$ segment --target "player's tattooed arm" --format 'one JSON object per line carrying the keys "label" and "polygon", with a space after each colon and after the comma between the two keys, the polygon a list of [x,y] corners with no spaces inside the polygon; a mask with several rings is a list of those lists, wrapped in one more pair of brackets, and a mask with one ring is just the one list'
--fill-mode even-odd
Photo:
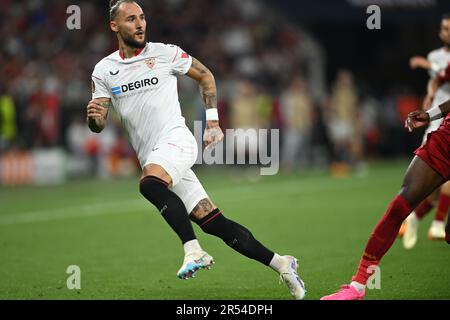
{"label": "player's tattooed arm", "polygon": [[214,77],[210,70],[195,58],[193,56],[191,68],[188,71],[187,75],[192,78],[198,82],[200,91],[203,101],[204,105],[206,109],[217,108],[217,91]]}
{"label": "player's tattooed arm", "polygon": [[90,101],[87,106],[87,119],[88,125],[91,131],[98,133],[102,131],[105,127],[109,108],[111,102],[109,98],[97,98]]}
{"label": "player's tattooed arm", "polygon": [[203,139],[206,147],[212,147],[224,139],[224,135],[219,125],[217,107],[217,91],[214,77],[210,70],[195,58],[193,56],[192,64],[187,73],[187,75],[198,82],[201,95],[206,111],[206,128]]}

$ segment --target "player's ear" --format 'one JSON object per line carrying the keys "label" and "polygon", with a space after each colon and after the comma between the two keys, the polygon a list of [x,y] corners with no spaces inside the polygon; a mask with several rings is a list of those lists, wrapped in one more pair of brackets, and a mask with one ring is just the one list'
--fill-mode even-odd
{"label": "player's ear", "polygon": [[117,23],[113,20],[114,21],[110,21],[110,27],[113,32],[117,33],[118,31],[118,27]]}

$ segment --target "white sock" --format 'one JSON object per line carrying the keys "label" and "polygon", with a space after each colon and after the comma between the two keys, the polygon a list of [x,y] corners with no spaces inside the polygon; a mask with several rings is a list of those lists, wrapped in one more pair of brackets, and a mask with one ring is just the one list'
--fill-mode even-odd
{"label": "white sock", "polygon": [[286,258],[281,256],[276,253],[275,253],[269,265],[272,269],[278,272],[286,266],[287,260]]}
{"label": "white sock", "polygon": [[432,227],[444,227],[445,229],[444,221],[437,220],[433,220],[431,226]]}
{"label": "white sock", "polygon": [[365,288],[366,286],[358,282],[354,281],[353,281],[349,284],[352,286],[356,289],[357,289],[357,291],[361,293]]}
{"label": "white sock", "polygon": [[195,251],[199,251],[202,250],[202,249],[197,239],[193,239],[195,240],[191,240],[183,244],[183,246],[185,254],[186,255]]}

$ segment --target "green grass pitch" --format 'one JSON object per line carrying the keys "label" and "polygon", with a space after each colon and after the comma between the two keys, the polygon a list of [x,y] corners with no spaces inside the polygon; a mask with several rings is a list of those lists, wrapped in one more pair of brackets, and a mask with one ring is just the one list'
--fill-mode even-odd
{"label": "green grass pitch", "polygon": [[[276,273],[254,261],[244,258],[223,244],[219,239],[203,234],[199,228],[194,227],[202,245],[217,261],[210,271],[200,271],[196,278],[185,281],[177,279],[175,274],[182,262],[183,254],[179,241],[156,211],[138,192],[138,178],[133,179],[74,181],[61,186],[0,188],[0,299],[291,299],[287,288],[279,283]],[[299,258],[301,275],[308,289],[307,299],[316,299],[337,289],[349,280],[356,268],[370,232],[399,187],[408,162],[401,161],[371,165],[367,177],[330,178],[326,173],[314,172],[268,176],[252,182],[238,181],[224,169],[215,174],[211,169],[199,171],[198,175],[211,197],[227,216],[247,226],[262,243],[281,254],[290,254]],[[450,299],[450,275],[447,271],[450,263],[450,247],[443,242],[432,242],[425,237],[431,218],[429,214],[421,225],[418,244],[412,251],[404,251],[400,241],[396,242],[381,264],[381,290],[368,290],[367,299]],[[78,265],[81,270],[81,290],[68,290],[66,269],[69,265]]]}

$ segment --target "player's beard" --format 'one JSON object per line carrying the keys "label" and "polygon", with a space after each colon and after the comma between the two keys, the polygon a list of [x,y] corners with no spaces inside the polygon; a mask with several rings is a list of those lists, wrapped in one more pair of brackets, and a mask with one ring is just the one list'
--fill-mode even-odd
{"label": "player's beard", "polygon": [[146,45],[146,37],[144,33],[144,40],[141,42],[138,41],[134,39],[134,35],[126,34],[119,31],[119,33],[124,43],[128,46],[132,48],[141,49],[145,47]]}

